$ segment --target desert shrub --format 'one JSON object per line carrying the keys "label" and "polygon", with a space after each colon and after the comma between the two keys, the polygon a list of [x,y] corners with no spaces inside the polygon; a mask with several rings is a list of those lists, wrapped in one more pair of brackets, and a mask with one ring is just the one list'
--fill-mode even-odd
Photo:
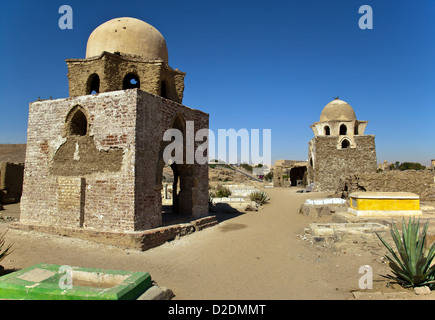
{"label": "desert shrub", "polygon": [[241,166],[241,167],[250,172],[252,172],[253,168],[252,166],[246,163],[242,163]]}
{"label": "desert shrub", "polygon": [[11,253],[11,250],[12,244],[10,244],[7,246],[5,246],[5,242],[4,235],[5,235],[7,231],[1,235],[0,238],[0,261],[4,259],[5,257]]}
{"label": "desert shrub", "polygon": [[228,197],[231,195],[231,190],[227,187],[220,185],[216,186],[215,197],[219,198]]}
{"label": "desert shrub", "polygon": [[250,200],[255,202],[261,205],[265,204],[270,201],[270,199],[266,192],[260,191],[255,191],[250,194]]}

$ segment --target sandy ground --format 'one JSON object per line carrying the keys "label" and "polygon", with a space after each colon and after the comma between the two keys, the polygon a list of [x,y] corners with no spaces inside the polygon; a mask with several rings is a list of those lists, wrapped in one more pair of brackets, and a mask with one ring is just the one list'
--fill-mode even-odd
{"label": "sandy ground", "polygon": [[[382,255],[385,251],[381,246],[368,249],[355,242],[355,248],[346,252],[336,252],[304,239],[304,230],[313,222],[331,222],[331,216],[324,216],[316,219],[299,213],[299,206],[308,198],[323,198],[327,193],[297,193],[291,188],[267,189],[272,201],[259,211],[240,214],[228,214],[227,219],[215,226],[189,235],[144,252],[98,244],[78,239],[9,229],[5,237],[7,243],[13,243],[15,251],[0,262],[7,270],[20,269],[39,263],[49,263],[74,266],[149,272],[159,286],[171,289],[175,295],[174,300],[196,300],[213,299],[236,300],[245,299],[249,300],[334,299],[341,300],[354,299],[353,291],[359,291],[359,266],[368,265],[373,269],[374,288],[366,292],[404,292],[403,298],[412,299],[433,299],[433,294],[426,296],[417,296],[411,291],[392,285],[387,286],[387,281],[380,276],[389,273],[389,267],[383,262]],[[15,214],[20,207],[16,204],[5,206],[6,210],[0,212],[2,216]],[[0,232],[7,230],[10,222],[6,220],[0,220]]]}

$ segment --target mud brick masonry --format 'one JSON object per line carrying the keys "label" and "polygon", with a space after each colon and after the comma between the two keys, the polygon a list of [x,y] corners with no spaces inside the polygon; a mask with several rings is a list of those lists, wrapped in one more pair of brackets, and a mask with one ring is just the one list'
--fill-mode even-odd
{"label": "mud brick masonry", "polygon": [[[186,136],[186,121],[194,121],[194,131],[209,128],[209,115],[203,112],[181,105],[184,86],[184,74],[169,67],[165,40],[156,29],[142,21],[132,18],[117,18],[109,21],[94,30],[88,41],[86,59],[67,60],[69,72],[70,98],[30,102],[28,132],[20,221],[15,228],[57,232],[74,235],[87,234],[94,237],[112,232],[111,238],[116,239],[120,233],[140,232],[162,226],[162,206],[161,191],[164,162],[163,151],[170,142],[162,140],[166,129],[177,128]],[[196,219],[202,219],[208,215],[208,164],[172,164],[175,184],[173,212]],[[198,222],[199,226],[212,223],[209,217],[205,222]],[[195,142],[194,148],[200,145],[205,142]]]}

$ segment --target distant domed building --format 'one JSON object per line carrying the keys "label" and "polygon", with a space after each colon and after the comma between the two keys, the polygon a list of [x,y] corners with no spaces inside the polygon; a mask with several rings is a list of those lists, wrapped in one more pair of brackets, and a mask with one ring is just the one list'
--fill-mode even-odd
{"label": "distant domed building", "polygon": [[[129,234],[131,242],[146,248],[175,235],[158,231],[158,237],[151,240],[142,237],[153,235],[138,232],[159,227],[163,224],[162,190],[163,168],[170,165],[174,178],[171,212],[186,217],[198,219],[208,215],[208,164],[186,161],[186,130],[195,137],[198,130],[209,128],[209,114],[182,105],[185,73],[172,69],[168,64],[168,52],[165,39],[156,28],[138,19],[125,17],[110,20],[97,27],[88,38],[85,59],[66,59],[70,98],[30,102],[23,192],[21,200],[20,226],[65,234],[110,239],[116,244],[120,242],[119,234]],[[184,139],[183,159],[168,164],[164,157],[164,150],[172,142],[163,138],[168,129],[179,129]],[[188,141],[194,151],[200,144],[203,148],[207,143],[199,141]],[[187,128],[187,122],[195,123],[193,128]]]}
{"label": "distant domed building", "polygon": [[334,191],[338,185],[339,180],[349,174],[365,172],[376,172],[377,164],[375,146],[375,135],[363,135],[369,121],[363,121],[357,120],[355,111],[348,103],[337,98],[328,103],[322,110],[319,121],[310,126],[313,131],[315,137],[309,142],[309,150],[308,183],[314,183],[314,190],[319,191]]}

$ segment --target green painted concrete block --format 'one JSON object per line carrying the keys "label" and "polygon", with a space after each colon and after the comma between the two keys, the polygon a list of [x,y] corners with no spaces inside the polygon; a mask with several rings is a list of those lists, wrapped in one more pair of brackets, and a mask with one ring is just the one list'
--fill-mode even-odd
{"label": "green painted concrete block", "polygon": [[143,272],[135,272],[116,270],[109,270],[77,267],[73,267],[41,263],[0,277],[0,299],[44,300],[135,300],[151,286],[151,277],[149,273]]}

